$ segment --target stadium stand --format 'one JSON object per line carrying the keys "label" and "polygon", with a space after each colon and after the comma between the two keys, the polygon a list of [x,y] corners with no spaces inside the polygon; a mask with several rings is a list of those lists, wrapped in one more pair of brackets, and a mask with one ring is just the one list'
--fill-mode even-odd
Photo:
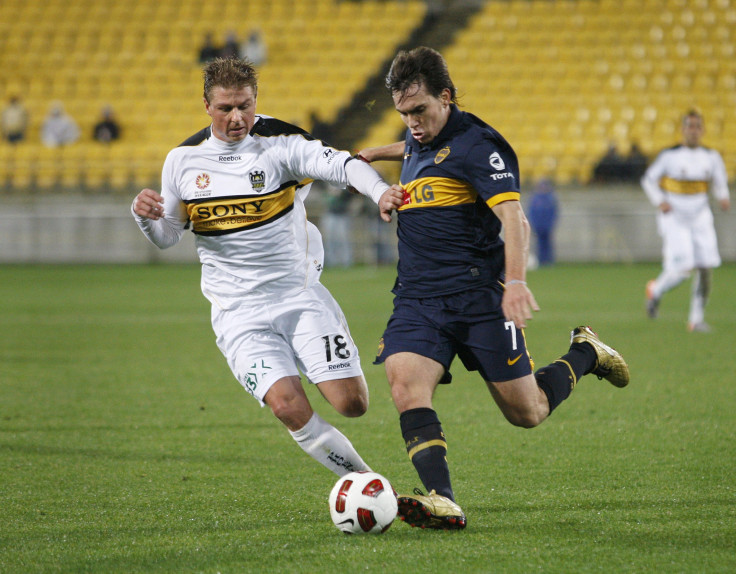
{"label": "stadium stand", "polygon": [[[309,112],[316,108],[327,122],[340,121],[340,111],[348,108],[351,99],[423,22],[427,6],[420,0],[224,0],[214,3],[191,0],[3,0],[0,4],[0,101],[19,93],[32,115],[27,141],[14,147],[0,141],[0,190],[80,188],[122,190],[157,184],[162,162],[169,149],[206,124],[200,97],[201,73],[197,58],[200,41],[209,30],[220,43],[230,29],[242,37],[257,23],[268,46],[268,63],[262,67],[259,111],[308,127]],[[736,0],[506,0],[486,2],[448,46],[442,46],[465,107],[498,128],[516,147],[526,180],[551,176],[560,184],[589,181],[593,167],[612,141],[625,154],[634,141],[650,156],[678,140],[678,118],[689,107],[699,107],[706,117],[706,143],[722,151],[731,180],[736,178]],[[84,131],[82,141],[68,148],[49,150],[40,145],[39,127],[49,103],[58,98]],[[91,129],[102,105],[111,104],[123,129],[123,139],[107,146],[92,142]],[[394,141],[403,125],[392,110],[375,115],[380,119],[355,148]]]}
{"label": "stadium stand", "polygon": [[[678,120],[688,108],[697,107],[705,114],[707,134],[704,142],[722,152],[731,180],[736,174],[736,3],[731,0],[524,0],[487,2],[451,44],[443,49],[464,107],[489,122],[510,140],[520,156],[522,174],[528,181],[550,176],[559,184],[589,181],[594,165],[612,141],[624,155],[634,142],[650,157],[679,139]],[[402,125],[395,114],[387,114],[356,147],[374,146],[393,138]]]}
{"label": "stadium stand", "polygon": [[[27,141],[15,146],[0,141],[0,189],[50,191],[63,188],[126,189],[157,184],[163,159],[168,150],[208,123],[201,102],[201,69],[197,60],[200,41],[209,30],[220,43],[231,29],[243,38],[256,22],[268,46],[268,62],[260,69],[259,111],[309,128],[309,112],[318,107],[321,117],[331,122],[375,69],[422,20],[426,7],[421,0],[345,2],[337,0],[224,0],[215,3],[192,0],[76,0],[3,0],[0,4],[0,102],[4,104],[11,94],[20,94],[32,117]],[[82,141],[65,149],[46,149],[39,143],[40,124],[51,100],[60,100],[83,131]],[[92,141],[92,129],[102,105],[111,104],[124,131],[121,141],[106,145]]]}

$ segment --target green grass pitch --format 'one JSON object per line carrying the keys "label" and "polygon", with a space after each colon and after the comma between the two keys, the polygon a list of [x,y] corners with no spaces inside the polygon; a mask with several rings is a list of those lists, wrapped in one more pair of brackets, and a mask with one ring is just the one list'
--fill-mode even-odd
{"label": "green grass pitch", "polygon": [[[435,405],[446,432],[456,495],[469,519],[466,531],[449,533],[412,529],[397,521],[384,536],[346,537],[330,521],[326,500],[336,477],[304,455],[276,420],[240,388],[215,345],[197,266],[3,266],[0,270],[0,573],[271,572],[506,572],[515,573],[642,572],[735,572],[736,562],[736,265],[717,269],[707,317],[714,329],[711,334],[689,334],[685,329],[689,287],[684,285],[664,299],[659,320],[646,319],[643,304],[644,283],[659,271],[656,265],[562,265],[530,272],[528,281],[542,308],[525,333],[538,367],[565,352],[571,327],[589,323],[603,339],[624,353],[633,375],[629,388],[619,389],[587,376],[547,422],[532,431],[514,428],[504,420],[479,377],[454,364],[454,384],[438,389]],[[310,387],[308,392],[317,410],[349,436],[367,462],[403,492],[420,486],[405,452],[382,368],[370,364],[391,306],[392,269],[358,268],[344,271],[327,270],[322,277],[342,305],[358,343],[371,392],[370,411],[360,419],[343,419]]]}

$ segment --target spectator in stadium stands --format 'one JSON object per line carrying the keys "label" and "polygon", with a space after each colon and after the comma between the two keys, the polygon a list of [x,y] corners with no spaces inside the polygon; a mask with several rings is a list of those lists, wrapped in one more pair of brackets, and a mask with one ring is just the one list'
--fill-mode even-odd
{"label": "spectator in stadium stands", "polygon": [[240,55],[241,57],[250,61],[256,66],[260,66],[266,63],[267,57],[267,47],[265,42],[259,29],[254,29],[250,31],[247,39],[240,45]]}
{"label": "spectator in stadium stands", "polygon": [[240,44],[238,40],[237,35],[234,31],[229,31],[225,37],[225,41],[219,53],[219,57],[226,58],[239,58]]}
{"label": "spectator in stadium stands", "polygon": [[93,131],[93,136],[96,141],[103,143],[108,143],[120,139],[120,127],[116,119],[112,107],[108,105],[103,108],[101,114],[101,118],[99,122],[95,124]]}
{"label": "spectator in stadium stands", "polygon": [[536,237],[536,248],[537,261],[540,266],[545,266],[553,264],[555,259],[554,248],[554,230],[558,217],[558,201],[552,181],[545,179],[539,182],[531,197],[528,206],[528,218],[532,229]]}
{"label": "spectator in stadium stands", "polygon": [[202,64],[208,63],[216,58],[220,55],[221,48],[215,45],[212,32],[205,33],[205,36],[199,54],[199,62]]}
{"label": "spectator in stadium stands", "polygon": [[0,119],[0,127],[3,138],[13,145],[25,139],[29,118],[27,110],[17,95],[12,95],[8,103],[2,112]]}
{"label": "spectator in stadium stands", "polygon": [[629,153],[626,159],[628,178],[630,181],[639,182],[646,170],[649,162],[648,158],[641,149],[637,142],[632,142]]}
{"label": "spectator in stadium stands", "polygon": [[623,155],[619,153],[617,147],[614,143],[610,143],[606,152],[596,165],[593,172],[593,178],[596,183],[609,183],[619,181],[623,178],[625,159]]}
{"label": "spectator in stadium stands", "polygon": [[[407,452],[426,490],[398,496],[400,518],[412,526],[448,530],[465,528],[467,519],[454,497],[447,457],[447,439],[432,400],[438,385],[451,383],[450,367],[457,356],[468,370],[479,371],[500,410],[512,425],[528,428],[541,424],[571,393],[577,382],[589,372],[620,388],[629,384],[629,369],[621,355],[603,343],[588,326],[573,328],[568,349],[560,359],[536,371],[526,346],[524,328],[538,306],[526,283],[529,225],[521,206],[520,175],[516,153],[500,133],[477,117],[457,107],[456,90],[443,57],[433,49],[422,47],[396,55],[386,79],[395,107],[407,128],[404,141],[358,152],[365,160],[390,159],[403,161],[398,191],[404,191],[404,201],[398,210],[398,272],[394,287],[394,309],[379,345],[378,363],[384,363]],[[481,488],[489,479],[481,476]]]}
{"label": "spectator in stadium stands", "polygon": [[49,147],[58,147],[68,145],[78,141],[80,135],[80,131],[78,125],[70,115],[66,113],[61,102],[55,101],[51,105],[48,113],[41,126],[41,137],[43,144]]}
{"label": "spectator in stadium stands", "polygon": [[211,318],[220,348],[238,382],[263,406],[268,406],[305,452],[338,476],[369,468],[347,438],[314,411],[303,387],[300,372],[340,414],[350,417],[362,416],[368,407],[368,390],[356,345],[351,337],[339,305],[319,280],[324,262],[322,243],[317,229],[307,219],[304,202],[312,180],[322,180],[342,188],[349,186],[372,198],[387,221],[391,221],[390,212],[401,204],[402,193],[392,190],[374,169],[343,151],[328,146],[292,124],[256,113],[258,86],[256,68],[247,60],[217,58],[204,68],[204,108],[212,122],[170,152],[164,162],[161,193],[144,188],[133,201],[132,210],[137,223],[150,242],[163,249],[178,244],[187,228],[193,231],[202,267],[201,288],[213,306]]}
{"label": "spectator in stadium stands", "polygon": [[700,144],[705,131],[703,116],[696,110],[690,110],[682,119],[682,143],[661,152],[642,177],[641,184],[649,200],[657,210],[657,227],[663,241],[663,269],[657,278],[649,281],[646,286],[646,309],[650,318],[656,318],[662,296],[693,275],[688,321],[688,330],[695,332],[707,332],[711,330],[705,319],[705,308],[712,288],[712,270],[721,264],[713,216],[708,197],[709,190],[723,212],[730,209],[730,196],[726,169],[720,153]]}

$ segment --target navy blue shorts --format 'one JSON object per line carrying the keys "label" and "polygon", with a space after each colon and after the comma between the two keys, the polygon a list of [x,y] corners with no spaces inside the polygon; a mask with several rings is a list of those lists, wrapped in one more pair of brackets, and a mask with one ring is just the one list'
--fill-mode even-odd
{"label": "navy blue shorts", "polygon": [[448,375],[442,382],[449,382],[449,371],[455,356],[459,356],[466,369],[470,371],[479,371],[484,380],[492,382],[502,382],[525,376],[533,372],[533,363],[527,350],[523,330],[517,330],[513,322],[506,321],[501,310],[502,285],[484,287],[440,297],[417,299],[395,296],[394,309],[379,345],[379,352],[374,364],[380,364],[390,355],[401,352],[412,352],[432,359],[443,365]]}

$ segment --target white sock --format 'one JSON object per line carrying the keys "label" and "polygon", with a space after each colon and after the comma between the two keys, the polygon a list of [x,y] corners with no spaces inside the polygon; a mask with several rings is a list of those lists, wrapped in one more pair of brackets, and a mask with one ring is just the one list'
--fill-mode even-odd
{"label": "white sock", "polygon": [[315,412],[306,425],[297,431],[289,431],[294,439],[305,452],[340,477],[354,471],[366,471],[371,470],[359,455],[348,439],[337,429],[325,421]]}
{"label": "white sock", "polygon": [[658,299],[662,297],[668,291],[676,287],[690,276],[690,271],[683,272],[681,271],[665,270],[660,273],[654,284],[652,292],[655,298]]}

